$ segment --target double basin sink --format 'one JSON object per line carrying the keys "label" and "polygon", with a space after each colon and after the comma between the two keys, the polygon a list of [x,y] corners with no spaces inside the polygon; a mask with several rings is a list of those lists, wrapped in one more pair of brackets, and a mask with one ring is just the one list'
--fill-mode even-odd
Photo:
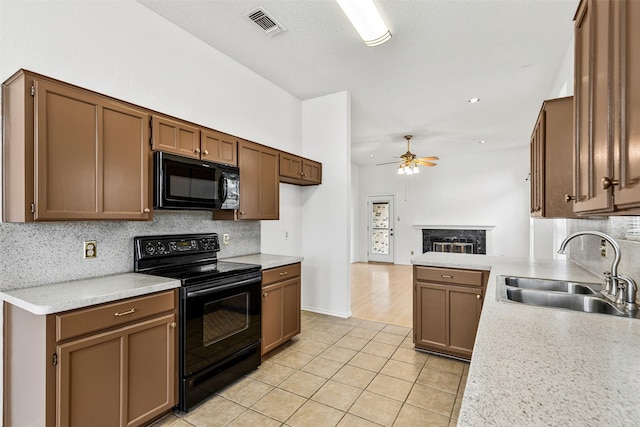
{"label": "double basin sink", "polygon": [[611,302],[601,293],[603,286],[599,284],[568,281],[506,276],[500,276],[498,288],[501,300],[521,303],[529,305],[567,309],[577,311],[626,317],[640,317],[637,312],[629,314],[625,309]]}

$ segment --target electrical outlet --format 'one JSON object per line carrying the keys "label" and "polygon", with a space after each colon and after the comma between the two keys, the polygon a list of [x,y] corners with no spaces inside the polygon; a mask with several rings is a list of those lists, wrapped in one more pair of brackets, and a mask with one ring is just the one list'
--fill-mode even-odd
{"label": "electrical outlet", "polygon": [[85,241],[84,243],[83,241],[84,253],[84,258],[96,258],[97,256],[97,242],[95,241]]}
{"label": "electrical outlet", "polygon": [[414,255],[414,251],[412,249],[411,254],[412,255]]}
{"label": "electrical outlet", "polygon": [[607,253],[606,240],[603,239],[601,240],[600,253],[602,257],[606,257],[607,255]]}
{"label": "electrical outlet", "polygon": [[285,231],[284,234],[284,239],[287,240],[288,240],[289,236],[289,235],[288,231]]}
{"label": "electrical outlet", "polygon": [[230,235],[228,234],[223,234],[223,243],[224,245],[228,245],[230,241]]}

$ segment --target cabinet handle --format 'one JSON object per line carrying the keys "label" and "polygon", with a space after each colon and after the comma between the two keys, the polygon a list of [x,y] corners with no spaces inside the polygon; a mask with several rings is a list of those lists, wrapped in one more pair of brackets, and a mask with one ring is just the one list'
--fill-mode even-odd
{"label": "cabinet handle", "polygon": [[284,272],[280,272],[279,274],[280,276],[284,276],[288,274],[288,272],[286,271]]}
{"label": "cabinet handle", "polygon": [[205,155],[208,155],[209,154],[208,150],[205,149],[204,152]]}
{"label": "cabinet handle", "polygon": [[172,328],[176,328],[177,324],[176,322],[172,322],[169,326]]}
{"label": "cabinet handle", "polygon": [[612,179],[608,177],[604,177],[603,179],[602,177],[602,189],[605,190],[609,189],[610,188],[619,184],[619,181],[615,179]]}
{"label": "cabinet handle", "polygon": [[570,202],[576,200],[576,197],[572,195],[566,194],[565,194],[564,198],[565,202],[569,203]]}
{"label": "cabinet handle", "polygon": [[146,208],[142,211],[145,213],[149,213],[150,211],[150,209],[148,208]]}
{"label": "cabinet handle", "polygon": [[115,317],[119,317],[135,313],[135,308],[133,308],[129,310],[124,312],[117,312],[115,313]]}
{"label": "cabinet handle", "polygon": [[451,275],[443,275],[445,274],[441,275],[442,278],[453,279],[453,276]]}
{"label": "cabinet handle", "polygon": [[200,153],[201,149],[200,151],[200,148],[196,148],[195,151],[196,153]]}
{"label": "cabinet handle", "polygon": [[264,299],[265,298],[268,296],[268,292],[265,292],[263,295]]}

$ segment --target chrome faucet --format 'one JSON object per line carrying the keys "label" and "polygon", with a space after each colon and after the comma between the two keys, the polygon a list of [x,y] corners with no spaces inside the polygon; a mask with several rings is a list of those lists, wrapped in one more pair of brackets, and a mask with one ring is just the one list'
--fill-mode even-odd
{"label": "chrome faucet", "polygon": [[638,288],[636,282],[632,278],[622,275],[617,276],[624,284],[620,284],[620,291],[615,303],[626,305],[627,310],[632,313],[638,310],[638,307],[636,303],[636,296]]}
{"label": "chrome faucet", "polygon": [[[608,241],[613,248],[615,254],[610,273],[605,273],[605,279],[606,285],[605,290],[614,300],[618,292],[618,282],[620,278],[618,275],[618,267],[620,262],[621,254],[620,248],[616,241],[611,237],[604,233],[596,231],[579,231],[571,234],[563,240],[558,251],[559,254],[566,254],[566,247],[569,241],[578,236],[585,235],[594,235],[599,237]],[[627,287],[628,288],[633,287],[629,283]],[[622,280],[626,282],[626,278]],[[634,293],[634,301],[635,299],[635,291]]]}

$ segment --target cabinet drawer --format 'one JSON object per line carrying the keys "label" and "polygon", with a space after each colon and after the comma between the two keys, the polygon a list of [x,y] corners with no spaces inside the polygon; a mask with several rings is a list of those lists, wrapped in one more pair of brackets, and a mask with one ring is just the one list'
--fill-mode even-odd
{"label": "cabinet drawer", "polygon": [[440,268],[416,266],[415,270],[416,280],[425,281],[445,283],[451,283],[478,286],[484,286],[483,271],[444,268]]}
{"label": "cabinet drawer", "polygon": [[167,291],[154,294],[87,308],[56,315],[56,338],[57,342],[122,325],[158,314],[175,310],[175,291]]}
{"label": "cabinet drawer", "polygon": [[270,269],[263,271],[262,282],[263,286],[279,281],[295,277],[300,276],[301,272],[301,263],[298,263]]}

